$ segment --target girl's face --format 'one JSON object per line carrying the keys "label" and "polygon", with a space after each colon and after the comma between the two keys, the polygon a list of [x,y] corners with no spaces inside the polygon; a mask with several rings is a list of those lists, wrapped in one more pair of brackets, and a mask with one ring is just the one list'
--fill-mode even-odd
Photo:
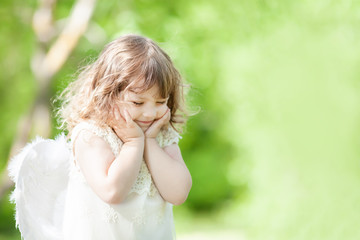
{"label": "girl's face", "polygon": [[159,89],[157,85],[155,85],[144,92],[138,93],[130,90],[125,92],[121,99],[125,102],[125,107],[129,113],[133,121],[139,125],[143,131],[146,131],[152,123],[163,116],[168,108],[167,105],[168,98],[162,98],[159,93]]}

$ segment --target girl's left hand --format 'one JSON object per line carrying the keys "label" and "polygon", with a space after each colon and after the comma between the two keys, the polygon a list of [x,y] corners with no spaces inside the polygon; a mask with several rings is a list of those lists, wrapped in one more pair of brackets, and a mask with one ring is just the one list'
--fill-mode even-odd
{"label": "girl's left hand", "polygon": [[164,115],[160,118],[153,122],[151,126],[145,131],[145,137],[148,138],[156,138],[161,128],[165,125],[169,123],[171,114],[170,111],[170,109],[168,108]]}

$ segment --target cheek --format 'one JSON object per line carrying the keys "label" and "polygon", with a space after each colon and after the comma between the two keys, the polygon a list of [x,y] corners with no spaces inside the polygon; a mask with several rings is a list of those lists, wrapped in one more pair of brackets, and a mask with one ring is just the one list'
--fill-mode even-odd
{"label": "cheek", "polygon": [[138,118],[139,114],[139,110],[138,108],[134,106],[128,105],[126,108],[128,112],[133,120],[137,118]]}
{"label": "cheek", "polygon": [[158,118],[162,117],[165,113],[167,109],[167,107],[168,106],[164,105],[160,107],[159,108],[157,112],[157,118]]}

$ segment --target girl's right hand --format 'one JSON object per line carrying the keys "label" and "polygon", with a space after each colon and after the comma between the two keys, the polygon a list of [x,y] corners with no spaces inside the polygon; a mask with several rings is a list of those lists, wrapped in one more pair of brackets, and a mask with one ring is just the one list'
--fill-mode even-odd
{"label": "girl's right hand", "polygon": [[144,141],[144,134],[140,126],[133,121],[130,115],[126,109],[125,108],[122,115],[119,109],[116,105],[113,110],[113,116],[115,120],[112,127],[117,135],[124,143],[129,142],[139,141]]}

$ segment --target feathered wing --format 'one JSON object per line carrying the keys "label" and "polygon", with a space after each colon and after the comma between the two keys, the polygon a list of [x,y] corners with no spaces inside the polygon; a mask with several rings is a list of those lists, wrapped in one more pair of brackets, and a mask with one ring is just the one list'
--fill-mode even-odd
{"label": "feathered wing", "polygon": [[16,223],[21,233],[22,237],[26,240],[49,240],[62,239],[62,224],[68,179],[70,151],[66,139],[64,135],[61,135],[54,140],[38,138],[28,145],[17,155],[11,161],[9,167],[9,175],[15,183],[15,188],[11,196],[11,200],[16,204]]}

